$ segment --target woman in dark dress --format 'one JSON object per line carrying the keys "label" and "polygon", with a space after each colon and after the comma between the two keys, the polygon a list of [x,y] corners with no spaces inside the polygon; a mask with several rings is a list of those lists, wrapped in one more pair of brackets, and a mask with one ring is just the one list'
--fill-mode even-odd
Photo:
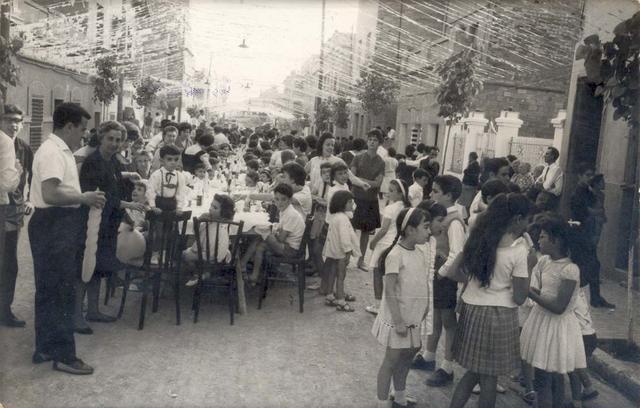
{"label": "woman in dark dress", "polygon": [[[98,189],[106,194],[106,204],[103,208],[98,237],[95,272],[90,282],[86,284],[88,307],[86,317],[88,321],[107,322],[113,322],[116,318],[100,313],[98,308],[101,278],[109,276],[120,268],[120,264],[116,257],[117,235],[124,209],[142,206],[141,204],[128,202],[126,185],[122,173],[122,163],[118,160],[117,155],[126,136],[126,130],[120,123],[113,121],[101,123],[98,133],[99,145],[95,152],[86,158],[81,167],[79,176],[82,191],[94,191]],[[84,286],[81,282],[78,292],[76,310],[76,331],[83,332],[91,332],[82,316],[81,307],[84,296]],[[89,209],[85,209],[88,218]]]}
{"label": "woman in dark dress", "polygon": [[478,160],[478,156],[476,152],[471,152],[469,155],[468,166],[464,171],[464,175],[462,181],[462,192],[458,202],[462,205],[469,211],[469,208],[473,200],[477,193],[479,185],[479,180],[481,169]]}

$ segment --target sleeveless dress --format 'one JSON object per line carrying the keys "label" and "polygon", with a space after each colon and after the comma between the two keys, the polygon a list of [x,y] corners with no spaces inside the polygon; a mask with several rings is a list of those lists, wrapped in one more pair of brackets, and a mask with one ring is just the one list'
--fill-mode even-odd
{"label": "sleeveless dress", "polygon": [[579,269],[569,258],[565,258],[553,261],[548,256],[544,256],[539,261],[535,268],[540,270],[541,288],[541,294],[546,297],[555,297],[558,293],[561,281],[567,279],[576,281],[576,285],[570,301],[563,314],[557,315],[545,309],[536,303],[533,307],[530,314],[523,327],[520,339],[521,352],[522,358],[535,367],[548,372],[561,373],[569,373],[578,368],[586,368],[586,358],[580,325],[575,313],[576,304],[579,288]]}

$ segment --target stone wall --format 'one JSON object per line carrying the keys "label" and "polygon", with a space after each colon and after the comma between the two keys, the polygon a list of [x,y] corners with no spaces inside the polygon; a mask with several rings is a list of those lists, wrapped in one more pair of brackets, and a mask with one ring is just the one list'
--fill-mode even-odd
{"label": "stone wall", "polygon": [[520,131],[521,135],[530,137],[553,138],[554,130],[549,120],[554,117],[558,111],[566,106],[566,94],[563,90],[535,87],[522,86],[511,83],[487,82],[482,92],[476,97],[473,105],[474,109],[485,112],[487,118],[494,119],[499,116],[501,111],[510,109],[514,111],[520,112],[520,117],[524,122]]}

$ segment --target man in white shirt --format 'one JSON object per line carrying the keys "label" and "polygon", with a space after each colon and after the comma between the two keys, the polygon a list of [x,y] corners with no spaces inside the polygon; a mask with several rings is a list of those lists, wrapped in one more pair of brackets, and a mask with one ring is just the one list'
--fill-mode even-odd
{"label": "man in white shirt", "polygon": [[225,144],[230,144],[229,140],[225,134],[223,133],[224,129],[223,128],[219,126],[215,126],[214,129],[214,146],[219,146]]}
{"label": "man in white shirt", "polygon": [[[15,116],[6,114],[6,109],[3,109],[2,124],[2,130],[0,130],[0,268],[4,271],[6,259],[5,248],[5,240],[6,228],[5,221],[6,215],[10,201],[9,196],[18,186],[21,180],[22,166],[16,159],[14,143],[12,137],[5,133],[5,125],[8,125],[9,116]],[[0,316],[1,319],[6,317]]]}
{"label": "man in white shirt", "polygon": [[563,186],[563,173],[560,167],[557,163],[559,156],[559,151],[554,147],[549,147],[544,156],[545,166],[540,177],[536,180],[536,184],[540,185],[545,190],[557,196],[560,196]]}
{"label": "man in white shirt", "polygon": [[28,227],[29,238],[33,259],[36,290],[35,299],[35,339],[36,349],[31,361],[36,364],[54,360],[53,369],[71,374],[80,375],[93,374],[93,368],[76,357],[74,334],[75,282],[80,273],[85,242],[86,224],[80,206],[102,207],[106,200],[103,192],[81,192],[78,173],[72,150],[78,147],[87,129],[87,122],[91,117],[81,106],[71,103],[63,103],[57,107],[53,115],[53,131],[41,145],[34,158],[30,197],[35,209]]}

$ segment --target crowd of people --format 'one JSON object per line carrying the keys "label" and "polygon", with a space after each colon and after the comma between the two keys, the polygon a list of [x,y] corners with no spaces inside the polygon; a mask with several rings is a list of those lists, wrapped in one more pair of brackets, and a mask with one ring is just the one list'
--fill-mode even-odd
{"label": "crowd of people", "polygon": [[[467,370],[456,386],[450,407],[463,407],[473,392],[480,392],[480,407],[494,407],[497,392],[504,391],[497,378],[515,373],[524,388],[523,398],[531,403],[553,400],[554,407],[563,400],[563,374],[570,375],[573,407],[597,395],[585,370],[586,360],[595,347],[595,334],[588,307],[615,307],[599,295],[599,264],[595,250],[604,221],[603,178],[586,165],[579,168],[580,182],[570,201],[572,223],[562,218],[558,209],[564,176],[558,164],[559,151],[549,146],[542,165],[526,163],[515,157],[481,158],[471,152],[462,180],[441,170],[438,147],[408,145],[403,154],[396,152],[393,129],[372,128],[366,139],[336,138],[332,133],[302,137],[294,131],[283,136],[269,126],[252,129],[229,129],[198,116],[193,124],[145,118],[142,132],[136,123],[108,121],[91,130],[85,146],[81,146],[91,116],[80,106],[64,102],[53,113],[53,131],[35,153],[17,136],[24,113],[14,105],[5,105],[0,126],[0,202],[3,230],[0,318],[5,325],[22,328],[26,323],[11,312],[17,269],[17,238],[25,216],[33,211],[28,227],[35,277],[35,364],[53,360],[53,369],[73,374],[91,374],[94,369],[76,356],[74,333],[92,334],[89,322],[114,322],[116,318],[99,312],[100,281],[122,270],[122,262],[140,258],[145,248],[131,244],[133,231],[143,237],[146,212],[181,212],[187,210],[190,197],[215,193],[206,217],[211,222],[233,219],[236,201],[243,200],[247,209],[258,203],[268,208],[277,222],[272,230],[260,231],[246,242],[235,266],[253,287],[264,275],[264,261],[272,255],[295,256],[309,227],[308,268],[319,280],[306,289],[318,291],[337,312],[354,312],[357,300],[345,285],[351,259],[357,268],[372,274],[375,303],[364,308],[376,316],[371,333],[386,350],[377,378],[378,407],[404,407],[410,402],[405,381],[410,369],[433,371],[426,384],[433,388],[453,383],[455,363]],[[91,208],[101,208],[95,270],[88,284],[82,282],[80,274]],[[241,193],[223,189],[235,178],[219,164],[231,155],[241,158],[245,186]],[[216,231],[218,262],[230,261],[228,231]],[[196,247],[187,247],[182,256],[192,267],[197,257]],[[187,287],[198,283],[197,273],[185,277]],[[443,359],[436,365],[436,351],[442,339]],[[86,315],[82,306],[86,295]]]}

